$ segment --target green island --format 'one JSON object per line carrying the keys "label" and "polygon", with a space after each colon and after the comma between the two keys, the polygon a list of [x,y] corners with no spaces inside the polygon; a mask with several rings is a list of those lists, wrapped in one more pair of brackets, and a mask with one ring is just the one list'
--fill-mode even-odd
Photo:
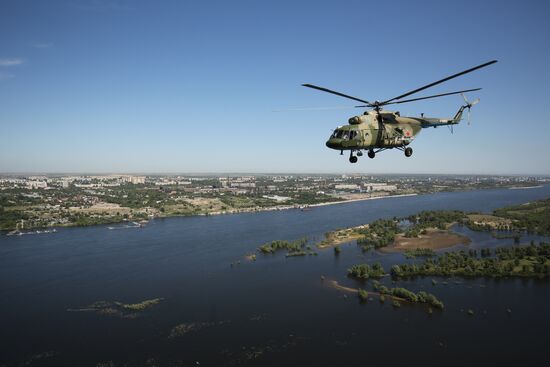
{"label": "green island", "polygon": [[505,207],[494,210],[492,215],[473,214],[469,215],[469,228],[473,230],[490,231],[498,230],[505,231],[512,231],[509,235],[516,236],[519,232],[524,231],[544,236],[550,236],[550,198],[545,199],[518,205]]}
{"label": "green island", "polygon": [[[258,249],[259,252],[263,254],[274,254],[280,251],[287,251],[285,257],[290,257],[312,255],[317,255],[317,253],[312,251],[310,246],[306,246],[308,241],[306,237],[300,239],[292,241],[280,240],[275,240],[262,245]],[[248,254],[247,259],[252,257]],[[254,256],[253,260],[257,259]]]}
{"label": "green island", "polygon": [[404,278],[420,276],[432,276],[489,277],[495,278],[506,277],[527,277],[546,278],[550,276],[550,244],[542,242],[538,245],[532,244],[525,246],[501,247],[495,249],[492,257],[490,249],[484,249],[481,257],[477,257],[476,251],[469,251],[447,252],[435,258],[430,258],[419,264],[405,264],[393,265],[391,269],[391,275],[396,278]]}
{"label": "green island", "polygon": [[371,278],[380,278],[386,275],[386,273],[384,269],[380,263],[376,263],[371,266],[367,264],[358,264],[353,266],[347,270],[348,276],[353,278],[365,280]]}
{"label": "green island", "polygon": [[[550,274],[550,244],[542,242],[537,245],[532,242],[529,246],[498,247],[493,250],[487,248],[481,249],[479,258],[476,250],[448,252],[435,257],[431,256],[420,264],[414,263],[395,264],[391,268],[391,276],[395,279],[435,276],[447,277],[456,276],[467,278],[482,277],[500,278],[505,277],[515,277],[548,278]],[[392,298],[395,307],[400,307],[400,302],[421,303],[440,309],[444,308],[444,303],[434,295],[423,291],[416,293],[402,287],[389,288],[376,280],[372,281],[374,292],[368,292],[362,288],[357,291],[361,301],[366,302],[370,294],[379,295],[381,303],[385,301],[384,295]],[[378,279],[387,275],[379,262],[372,265],[364,264],[354,265],[347,270],[348,276],[359,280]],[[353,289],[341,286],[332,280],[333,287],[346,291],[353,291]],[[436,285],[438,281],[432,280],[432,285]]]}
{"label": "green island", "polygon": [[[458,234],[449,229],[455,224],[464,225],[474,231],[490,231],[493,237],[499,239],[512,238],[518,244],[520,240],[521,232],[525,232],[545,236],[550,236],[550,198],[524,204],[496,209],[492,214],[469,213],[453,210],[427,211],[401,218],[381,219],[363,225],[336,230],[325,233],[325,238],[317,244],[318,248],[332,247],[353,241],[365,251],[373,249],[378,249],[384,252],[403,252],[407,258],[424,257],[433,257],[436,249],[442,249],[461,244],[469,244],[470,240],[468,237]],[[494,231],[506,231],[501,233]]]}
{"label": "green island", "polygon": [[389,288],[381,284],[377,281],[373,281],[373,289],[382,295],[387,295],[391,296],[395,299],[412,303],[424,303],[439,309],[443,309],[444,305],[435,295],[422,291],[415,293],[403,287],[399,287]]}
{"label": "green island", "polygon": [[379,249],[385,252],[404,252],[410,256],[433,256],[433,249],[445,248],[460,244],[468,244],[470,240],[466,237],[453,232],[449,228],[456,223],[468,223],[468,218],[466,213],[458,211],[424,211],[417,214],[402,218],[379,219],[367,224],[333,231],[325,233],[325,238],[317,244],[318,248],[332,247],[355,240],[357,244],[364,251]]}
{"label": "green island", "polygon": [[373,291],[370,292],[362,288],[356,289],[339,285],[337,281],[330,280],[326,283],[331,287],[341,291],[352,293],[357,293],[358,296],[361,302],[366,302],[371,295],[379,297],[379,302],[384,303],[387,297],[393,301],[391,302],[397,302],[400,307],[400,302],[409,303],[417,303],[424,304],[430,307],[429,312],[431,312],[431,307],[443,310],[444,306],[443,302],[438,299],[435,295],[422,291],[415,293],[405,288],[401,287],[388,288],[376,280],[372,282]]}
{"label": "green island", "polygon": [[520,205],[501,208],[494,211],[495,216],[508,219],[512,221],[512,229],[520,230],[524,230],[531,233],[536,233],[545,236],[550,236],[550,198]]}
{"label": "green island", "polygon": [[[443,303],[433,295],[423,291],[415,294],[414,292],[402,287],[389,288],[383,285],[379,281],[375,280],[373,282],[373,289],[380,296],[384,295],[391,296],[394,300],[406,301],[412,303],[426,303],[439,309],[443,309]],[[370,278],[377,279],[384,277],[386,274],[380,263],[376,263],[372,265],[372,267],[367,264],[361,264],[355,265],[348,269],[348,276],[357,279],[365,280]],[[364,301],[368,298],[368,292],[363,289],[359,289],[359,298]]]}
{"label": "green island", "polygon": [[[341,254],[341,244],[356,241],[357,245],[364,251],[375,249],[388,253],[398,252],[403,253],[408,259],[436,257],[436,249],[445,249],[459,244],[468,245],[471,240],[466,236],[454,232],[450,229],[454,224],[466,226],[474,231],[490,231],[492,236],[498,239],[513,238],[515,243],[519,243],[522,231],[542,235],[550,234],[550,198],[530,203],[497,209],[491,214],[468,213],[454,210],[430,211],[425,211],[402,218],[379,219],[367,224],[332,231],[325,233],[324,238],[316,244],[316,248],[323,249],[333,246],[335,255]],[[273,254],[279,251],[286,250],[286,257],[312,255],[316,255],[307,244],[307,239],[303,238],[295,241],[276,240],[260,246],[257,251],[264,254]],[[370,270],[361,274],[363,276],[370,274]],[[248,255],[246,259],[256,260]],[[502,233],[494,231],[507,231]]]}

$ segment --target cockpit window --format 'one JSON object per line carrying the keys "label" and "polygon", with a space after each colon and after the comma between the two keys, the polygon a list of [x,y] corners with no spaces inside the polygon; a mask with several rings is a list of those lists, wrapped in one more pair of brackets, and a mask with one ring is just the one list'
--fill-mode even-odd
{"label": "cockpit window", "polygon": [[355,139],[358,135],[358,131],[354,130],[350,130],[336,129],[331,136],[331,138],[337,138],[346,140],[350,139]]}

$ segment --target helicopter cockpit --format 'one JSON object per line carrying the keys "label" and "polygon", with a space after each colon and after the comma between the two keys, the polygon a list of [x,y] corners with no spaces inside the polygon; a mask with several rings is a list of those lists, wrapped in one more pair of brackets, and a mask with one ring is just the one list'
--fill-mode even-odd
{"label": "helicopter cockpit", "polygon": [[358,131],[356,130],[348,130],[340,129],[336,128],[330,138],[332,139],[333,138],[345,140],[350,140],[355,139],[358,135]]}

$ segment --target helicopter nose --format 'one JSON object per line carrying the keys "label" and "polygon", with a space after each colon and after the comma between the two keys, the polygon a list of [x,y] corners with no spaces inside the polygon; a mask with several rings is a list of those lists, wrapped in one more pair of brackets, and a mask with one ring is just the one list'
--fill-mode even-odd
{"label": "helicopter nose", "polygon": [[335,138],[329,138],[331,139],[327,140],[326,145],[328,148],[335,149],[341,149],[341,139]]}

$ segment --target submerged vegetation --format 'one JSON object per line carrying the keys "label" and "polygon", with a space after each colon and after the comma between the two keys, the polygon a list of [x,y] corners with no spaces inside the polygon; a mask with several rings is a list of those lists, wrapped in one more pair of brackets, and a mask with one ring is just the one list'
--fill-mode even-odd
{"label": "submerged vegetation", "polygon": [[391,275],[396,278],[403,278],[419,276],[450,276],[473,277],[535,277],[542,278],[550,276],[550,244],[542,242],[537,246],[533,244],[526,246],[503,247],[495,249],[495,256],[490,256],[491,252],[486,250],[481,252],[481,257],[477,257],[477,251],[470,251],[448,252],[433,259],[427,259],[419,264],[403,264],[391,266]]}
{"label": "submerged vegetation", "polygon": [[358,291],[358,295],[361,301],[366,301],[368,300],[369,292],[363,289],[359,289]]}
{"label": "submerged vegetation", "polygon": [[353,266],[347,270],[348,276],[359,279],[380,278],[386,275],[385,271],[380,263],[376,263],[371,266],[367,264],[358,264]]}
{"label": "submerged vegetation", "polygon": [[222,320],[224,321],[212,322],[213,321],[205,322],[192,322],[179,324],[173,327],[168,335],[168,339],[172,339],[183,336],[189,333],[199,331],[199,330],[215,326],[218,326],[226,324],[230,322],[229,320]]}
{"label": "submerged vegetation", "polygon": [[444,305],[435,295],[422,291],[415,293],[405,288],[401,287],[389,288],[383,285],[377,281],[373,281],[373,289],[382,295],[388,295],[398,299],[406,301],[412,303],[424,303],[439,309],[443,309]]}
{"label": "submerged vegetation", "polygon": [[458,235],[449,230],[450,226],[456,223],[477,231],[491,231],[500,230],[509,231],[505,233],[493,233],[494,238],[513,238],[516,244],[520,242],[521,230],[546,236],[550,236],[550,198],[530,203],[495,210],[492,215],[469,213],[455,210],[425,211],[403,218],[379,219],[368,224],[327,232],[324,240],[319,243],[318,247],[334,246],[355,240],[363,251],[382,248],[394,244],[393,251],[405,251],[408,258],[436,256],[430,249],[447,247],[460,243],[467,244],[469,240],[467,237]]}
{"label": "submerged vegetation", "polygon": [[288,251],[287,256],[299,256],[307,254],[304,250],[308,240],[305,237],[298,240],[292,241],[280,240],[276,240],[265,244],[259,247],[258,249],[261,253],[266,254],[273,254],[281,250],[285,250]]}
{"label": "submerged vegetation", "polygon": [[[308,239],[306,237],[293,241],[277,240],[267,243],[259,247],[258,251],[264,254],[274,254],[279,251],[286,250],[287,252],[285,256],[288,257],[294,257],[310,255],[317,256],[317,252],[311,251],[311,246],[306,246]],[[254,255],[254,260],[256,259]]]}
{"label": "submerged vegetation", "polygon": [[436,254],[434,250],[427,248],[417,248],[415,249],[406,249],[404,253],[404,254],[406,258],[427,257],[432,257],[436,256]]}
{"label": "submerged vegetation", "polygon": [[[447,243],[464,242],[467,243],[468,239],[462,236],[461,238],[452,238],[450,242],[448,237],[441,236],[447,232],[450,225],[457,222],[464,223],[468,220],[466,214],[460,211],[424,211],[418,214],[403,218],[380,219],[367,224],[349,228],[341,229],[325,233],[325,239],[318,244],[318,247],[322,248],[330,246],[337,246],[343,243],[355,240],[357,244],[364,252],[374,249],[379,249],[402,242],[403,238],[411,240],[407,247],[396,246],[397,251],[405,249],[413,250],[420,247],[425,252],[410,253],[411,256],[431,256],[424,248],[430,246],[429,240],[436,237],[438,242],[442,242],[445,247]],[[421,234],[423,237],[415,243],[412,239],[419,238]],[[457,236],[456,234],[448,233]]]}
{"label": "submerged vegetation", "polygon": [[357,239],[357,244],[365,251],[372,249],[377,249],[388,245],[393,242],[395,235],[400,232],[397,219],[379,219],[369,224],[368,228],[359,229],[357,232],[363,236]]}
{"label": "submerged vegetation", "polygon": [[79,309],[68,309],[68,311],[77,312],[95,312],[99,314],[131,319],[139,317],[145,310],[149,309],[163,301],[163,298],[156,298],[152,299],[148,299],[138,303],[128,304],[117,301],[99,301]]}
{"label": "submerged vegetation", "polygon": [[[462,250],[438,254],[433,250],[456,244],[455,239],[449,240],[448,236],[462,236],[449,231],[449,227],[454,224],[465,225],[475,230],[492,230],[506,228],[509,232],[503,234],[492,232],[494,238],[513,238],[515,243],[519,243],[522,229],[544,234],[545,224],[550,219],[539,217],[546,214],[546,206],[538,202],[519,207],[526,208],[523,212],[516,207],[495,211],[494,215],[470,214],[460,211],[424,211],[406,218],[381,219],[367,224],[326,233],[325,238],[318,246],[322,247],[333,246],[335,255],[341,254],[341,244],[355,239],[363,251],[381,248],[392,244],[390,251],[401,251],[410,262],[392,265],[390,273],[394,279],[418,277],[523,277],[546,278],[550,276],[550,243],[541,242],[537,246],[532,240],[529,246],[521,246]],[[373,279],[373,294],[379,296],[380,303],[389,297],[395,307],[401,307],[402,302],[426,304],[429,309],[428,313],[432,313],[432,308],[443,309],[445,304],[435,296],[425,291],[414,292],[402,287],[389,287],[376,280],[388,275],[380,263],[368,264],[364,263],[354,265],[347,269],[347,276],[363,281]],[[302,256],[310,254],[307,238],[294,241],[274,241],[260,246],[259,251],[265,254],[271,254],[281,250],[288,251],[286,256]],[[372,294],[368,290],[338,287],[343,290],[357,293],[360,300],[365,303]],[[431,283],[434,287],[439,282],[431,278]],[[447,285],[446,280],[439,284]]]}
{"label": "submerged vegetation", "polygon": [[426,234],[426,229],[434,228],[444,230],[452,223],[464,221],[465,213],[460,211],[441,210],[443,211],[424,211],[406,218],[412,225],[405,231],[404,237],[417,237],[421,234]]}

